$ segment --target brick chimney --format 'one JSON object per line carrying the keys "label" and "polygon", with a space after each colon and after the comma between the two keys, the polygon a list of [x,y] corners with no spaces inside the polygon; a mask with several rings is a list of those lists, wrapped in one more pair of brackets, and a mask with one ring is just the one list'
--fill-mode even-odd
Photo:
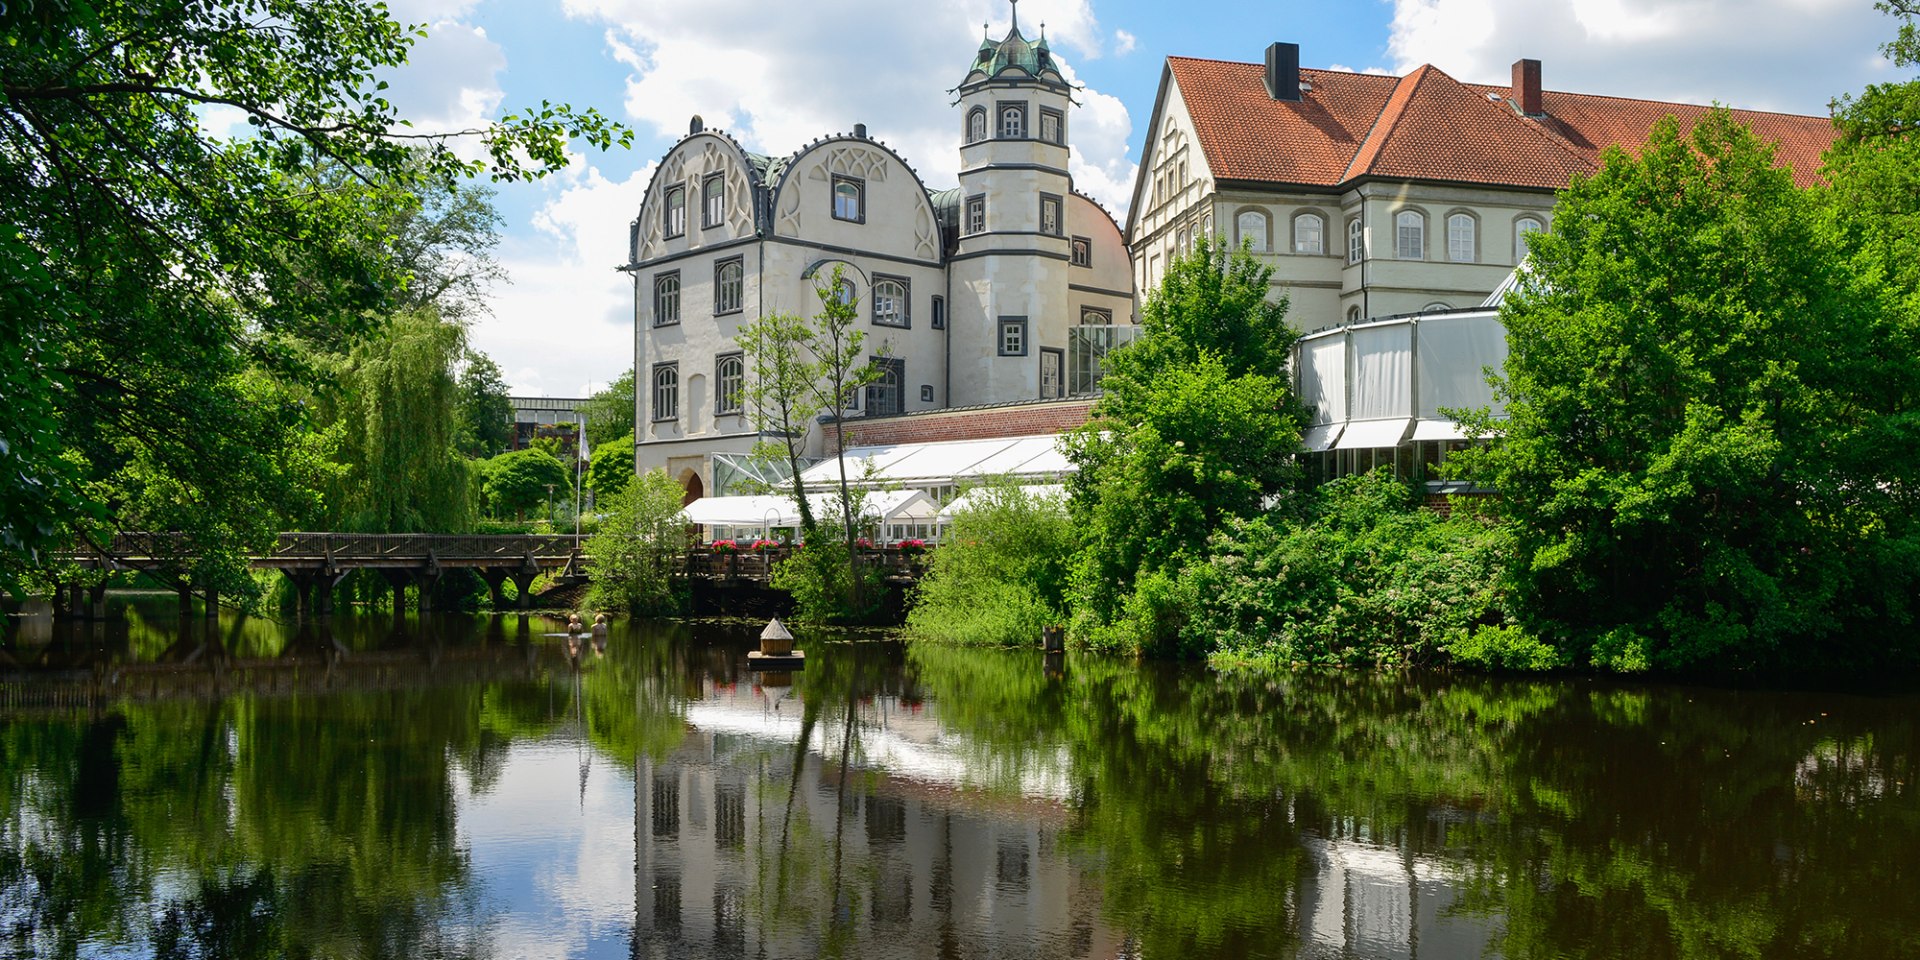
{"label": "brick chimney", "polygon": [[1543,115],[1541,80],[1541,61],[1533,59],[1516,60],[1512,67],[1512,80],[1511,101],[1521,113],[1532,116]]}
{"label": "brick chimney", "polygon": [[1301,98],[1299,59],[1299,49],[1298,44],[1275,42],[1266,49],[1264,82],[1271,98],[1278,101],[1299,102]]}

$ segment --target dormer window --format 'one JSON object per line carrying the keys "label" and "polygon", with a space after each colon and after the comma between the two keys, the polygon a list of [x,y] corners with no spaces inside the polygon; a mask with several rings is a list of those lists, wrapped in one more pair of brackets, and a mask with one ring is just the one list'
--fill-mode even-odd
{"label": "dormer window", "polygon": [[703,205],[703,227],[709,228],[721,225],[724,217],[725,199],[725,188],[723,174],[713,174],[705,178],[702,183]]}
{"label": "dormer window", "polygon": [[967,114],[966,143],[975,143],[987,139],[987,114],[984,107],[975,107]]}
{"label": "dormer window", "polygon": [[864,222],[864,183],[858,179],[835,175],[832,182],[832,216],[836,219],[857,222]]}

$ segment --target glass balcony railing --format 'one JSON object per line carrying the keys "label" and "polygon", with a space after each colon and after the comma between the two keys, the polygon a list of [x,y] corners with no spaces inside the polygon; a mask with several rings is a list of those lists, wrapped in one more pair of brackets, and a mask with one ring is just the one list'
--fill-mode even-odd
{"label": "glass balcony railing", "polygon": [[1141,327],[1131,324],[1113,324],[1109,325],[1082,325],[1068,328],[1068,395],[1085,395],[1099,392],[1099,383],[1103,377],[1106,357],[1114,350],[1133,342],[1140,336]]}

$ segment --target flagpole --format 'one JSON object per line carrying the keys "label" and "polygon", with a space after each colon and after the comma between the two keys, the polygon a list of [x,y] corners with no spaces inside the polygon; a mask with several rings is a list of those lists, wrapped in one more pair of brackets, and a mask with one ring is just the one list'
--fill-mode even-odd
{"label": "flagpole", "polygon": [[[586,424],[584,420],[579,420],[576,450],[576,474],[574,488],[575,526],[575,556],[579,554],[581,535],[581,505],[580,494],[581,476],[588,454],[588,447],[586,435]],[[588,393],[591,398],[591,380],[587,382]]]}

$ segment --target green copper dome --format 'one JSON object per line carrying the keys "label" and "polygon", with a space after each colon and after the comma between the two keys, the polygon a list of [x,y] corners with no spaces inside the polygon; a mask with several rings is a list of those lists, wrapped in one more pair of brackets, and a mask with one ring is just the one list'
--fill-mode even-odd
{"label": "green copper dome", "polygon": [[1034,78],[1046,73],[1060,74],[1052,58],[1044,33],[1037,41],[1031,41],[1024,37],[1019,29],[1016,15],[1005,38],[997,43],[985,38],[968,73],[983,73],[990,79],[1009,69],[1017,69]]}

